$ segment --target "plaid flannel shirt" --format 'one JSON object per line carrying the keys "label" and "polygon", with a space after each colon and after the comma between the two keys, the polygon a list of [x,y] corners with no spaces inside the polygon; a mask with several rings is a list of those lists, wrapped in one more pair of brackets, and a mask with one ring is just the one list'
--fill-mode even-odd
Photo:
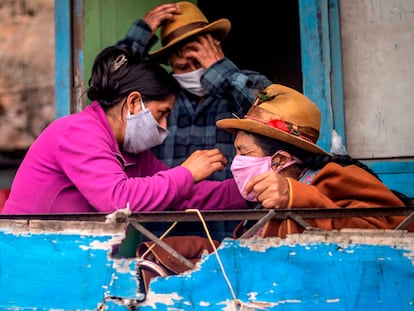
{"label": "plaid flannel shirt", "polygon": [[[233,118],[235,114],[241,117],[247,112],[256,96],[257,91],[273,83],[263,75],[253,71],[238,69],[235,64],[225,57],[208,68],[201,78],[201,84],[209,92],[207,96],[200,98],[182,89],[176,99],[174,108],[168,118],[168,125],[169,135],[161,146],[153,148],[153,153],[171,167],[179,165],[195,150],[218,148],[227,158],[229,163],[223,172],[216,172],[208,179],[221,180],[231,177],[230,164],[235,154],[234,144],[234,135],[219,129],[216,125],[216,121],[225,118]],[[157,37],[151,37],[151,30],[145,22],[138,20],[130,28],[125,38],[117,43],[131,48],[135,54],[145,56],[156,41]]]}

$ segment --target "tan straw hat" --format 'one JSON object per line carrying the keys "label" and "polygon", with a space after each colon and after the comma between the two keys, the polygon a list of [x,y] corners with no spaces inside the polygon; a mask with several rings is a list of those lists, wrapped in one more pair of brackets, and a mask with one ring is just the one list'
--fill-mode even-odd
{"label": "tan straw hat", "polygon": [[328,153],[316,145],[319,135],[321,119],[321,113],[317,106],[305,96],[299,92],[291,88],[277,84],[272,84],[259,93],[255,101],[243,119],[224,119],[217,121],[216,125],[220,128],[234,133],[238,130],[242,130],[273,138],[282,141],[313,153],[328,154]]}
{"label": "tan straw hat", "polygon": [[161,27],[161,40],[162,48],[153,52],[148,53],[150,57],[155,58],[163,62],[166,62],[166,53],[175,45],[191,36],[206,33],[214,33],[215,38],[221,41],[227,36],[232,25],[228,19],[220,19],[214,22],[210,23],[205,16],[196,5],[190,2],[183,1],[175,3],[181,8],[181,13],[176,15],[174,20],[171,20]]}

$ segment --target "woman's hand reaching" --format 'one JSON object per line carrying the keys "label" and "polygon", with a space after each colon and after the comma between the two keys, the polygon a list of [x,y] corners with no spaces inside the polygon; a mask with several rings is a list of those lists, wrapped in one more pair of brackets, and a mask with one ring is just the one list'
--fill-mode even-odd
{"label": "woman's hand reaching", "polygon": [[208,150],[198,150],[192,153],[181,165],[189,170],[193,176],[194,180],[196,183],[207,178],[209,176],[216,171],[223,171],[227,164],[227,160],[225,156],[217,149],[212,149]]}

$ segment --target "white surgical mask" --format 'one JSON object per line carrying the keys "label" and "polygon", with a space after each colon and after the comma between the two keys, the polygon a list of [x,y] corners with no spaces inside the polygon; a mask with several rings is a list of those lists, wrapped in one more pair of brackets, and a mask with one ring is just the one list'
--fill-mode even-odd
{"label": "white surgical mask", "polygon": [[205,95],[209,92],[203,88],[200,81],[201,77],[207,69],[201,68],[198,69],[187,73],[177,74],[173,74],[173,76],[178,82],[181,86],[181,87],[185,89],[189,92],[200,97]]}
{"label": "white surgical mask", "polygon": [[163,142],[168,135],[169,131],[160,126],[153,116],[150,109],[146,108],[141,98],[142,111],[136,114],[132,115],[128,112],[126,119],[126,129],[124,138],[123,149],[124,151],[132,153],[138,153],[159,145]]}

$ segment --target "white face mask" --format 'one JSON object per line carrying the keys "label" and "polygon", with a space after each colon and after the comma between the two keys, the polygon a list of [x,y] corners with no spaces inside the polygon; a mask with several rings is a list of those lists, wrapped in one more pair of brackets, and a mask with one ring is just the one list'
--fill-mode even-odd
{"label": "white face mask", "polygon": [[173,74],[173,76],[178,82],[181,86],[181,87],[185,89],[189,92],[200,97],[205,95],[209,92],[203,88],[200,81],[201,77],[207,69],[201,68],[198,69],[187,73],[179,74]]}
{"label": "white face mask", "polygon": [[146,108],[141,98],[142,111],[131,116],[128,110],[126,129],[124,138],[123,149],[124,151],[132,153],[137,153],[148,150],[153,147],[160,145],[168,135],[169,131],[160,126],[153,116],[150,109]]}

